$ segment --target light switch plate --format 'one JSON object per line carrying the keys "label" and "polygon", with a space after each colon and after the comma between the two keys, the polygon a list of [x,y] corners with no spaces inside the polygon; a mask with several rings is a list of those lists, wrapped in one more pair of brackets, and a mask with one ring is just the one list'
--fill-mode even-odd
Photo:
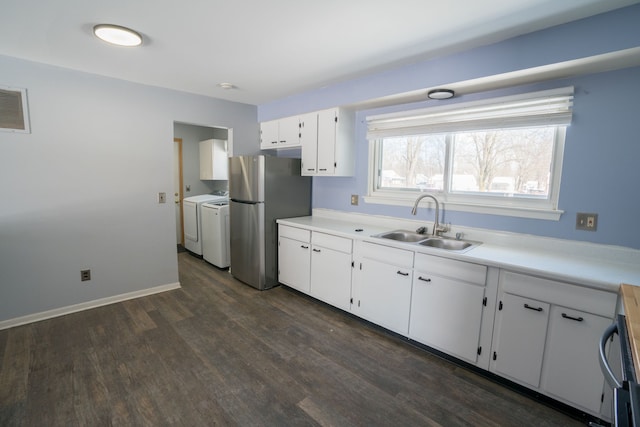
{"label": "light switch plate", "polygon": [[159,192],[158,195],[158,203],[166,203],[166,193],[164,192]]}

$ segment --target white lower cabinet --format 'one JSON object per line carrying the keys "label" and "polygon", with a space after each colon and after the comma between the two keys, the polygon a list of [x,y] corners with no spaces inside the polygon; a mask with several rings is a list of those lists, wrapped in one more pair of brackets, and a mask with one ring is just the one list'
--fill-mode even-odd
{"label": "white lower cabinet", "polygon": [[601,335],[616,314],[617,293],[437,256],[286,225],[279,225],[279,281],[334,306],[341,308],[378,325],[472,364],[595,416],[611,421],[608,406],[602,404],[602,394],[605,389],[598,358],[598,344]]}
{"label": "white lower cabinet", "polygon": [[311,268],[311,274],[310,295],[344,310],[350,310],[352,263],[352,240],[323,233],[313,232],[312,237]]}
{"label": "white lower cabinet", "polygon": [[496,317],[496,325],[494,331],[494,341],[491,366],[494,372],[520,383],[537,388],[539,387],[549,315],[549,304],[506,293],[501,296]]}
{"label": "white lower cabinet", "polygon": [[575,406],[591,413],[598,413],[600,409],[602,393],[604,384],[600,368],[597,348],[603,331],[612,323],[612,319],[559,306],[551,306],[550,321],[547,339],[547,349],[542,374],[542,382],[541,387],[553,397],[572,402]]}
{"label": "white lower cabinet", "polygon": [[350,310],[352,265],[352,240],[328,234],[283,225],[279,225],[278,281],[284,284],[344,310]]}
{"label": "white lower cabinet", "polygon": [[279,239],[278,244],[279,248],[278,265],[278,281],[300,291],[308,294],[310,290],[311,268],[311,256],[310,231],[298,228],[280,225],[279,228]]}
{"label": "white lower cabinet", "polygon": [[409,316],[411,301],[411,291],[413,271],[413,252],[364,242],[361,246],[361,258],[354,273],[352,313],[390,330],[403,335],[408,336]]}
{"label": "white lower cabinet", "polygon": [[487,269],[485,266],[416,253],[411,303],[409,334],[410,338],[474,364],[478,360],[482,317],[484,305],[486,274]]}
{"label": "white lower cabinet", "polygon": [[599,338],[616,314],[617,293],[604,291],[503,270],[500,275],[498,311],[495,318],[493,347],[494,357],[489,367],[492,371],[562,402],[596,416],[610,419],[610,415],[601,413],[604,378],[599,367],[598,352]]}

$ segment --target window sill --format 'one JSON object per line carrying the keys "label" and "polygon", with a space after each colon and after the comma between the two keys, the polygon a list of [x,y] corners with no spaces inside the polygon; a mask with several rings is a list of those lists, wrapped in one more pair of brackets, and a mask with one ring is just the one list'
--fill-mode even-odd
{"label": "window sill", "polygon": [[[538,208],[522,206],[500,206],[484,205],[467,202],[443,200],[436,195],[441,205],[447,210],[514,217],[558,221],[564,212],[561,210]],[[416,199],[421,193],[411,194],[412,195],[404,194],[391,193],[389,194],[377,194],[364,196],[364,201],[367,203],[412,207]]]}

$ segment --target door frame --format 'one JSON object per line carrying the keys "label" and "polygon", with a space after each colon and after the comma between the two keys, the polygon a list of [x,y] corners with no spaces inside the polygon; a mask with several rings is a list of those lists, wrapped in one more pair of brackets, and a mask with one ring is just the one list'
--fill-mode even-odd
{"label": "door frame", "polygon": [[184,208],[183,204],[184,194],[183,169],[183,142],[182,138],[174,138],[173,141],[178,144],[178,163],[179,185],[179,189],[178,194],[174,194],[174,198],[176,195],[179,199],[177,204],[179,204],[180,236],[180,244],[184,247]]}

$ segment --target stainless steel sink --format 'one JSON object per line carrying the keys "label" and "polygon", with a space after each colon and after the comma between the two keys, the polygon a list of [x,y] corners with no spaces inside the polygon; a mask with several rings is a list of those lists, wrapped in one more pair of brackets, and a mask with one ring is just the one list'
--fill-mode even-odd
{"label": "stainless steel sink", "polygon": [[428,239],[428,235],[416,233],[411,231],[401,230],[397,230],[389,232],[383,233],[373,236],[376,237],[394,240],[404,242],[413,243],[418,242],[422,240]]}
{"label": "stainless steel sink", "polygon": [[421,234],[416,232],[404,230],[396,230],[371,236],[377,238],[388,239],[406,243],[441,249],[451,251],[465,252],[482,243],[476,242],[439,236],[431,236],[427,234]]}
{"label": "stainless steel sink", "polygon": [[468,241],[458,240],[439,238],[431,238],[417,242],[419,245],[438,248],[448,250],[460,251],[461,250],[467,249],[474,245],[474,243]]}

